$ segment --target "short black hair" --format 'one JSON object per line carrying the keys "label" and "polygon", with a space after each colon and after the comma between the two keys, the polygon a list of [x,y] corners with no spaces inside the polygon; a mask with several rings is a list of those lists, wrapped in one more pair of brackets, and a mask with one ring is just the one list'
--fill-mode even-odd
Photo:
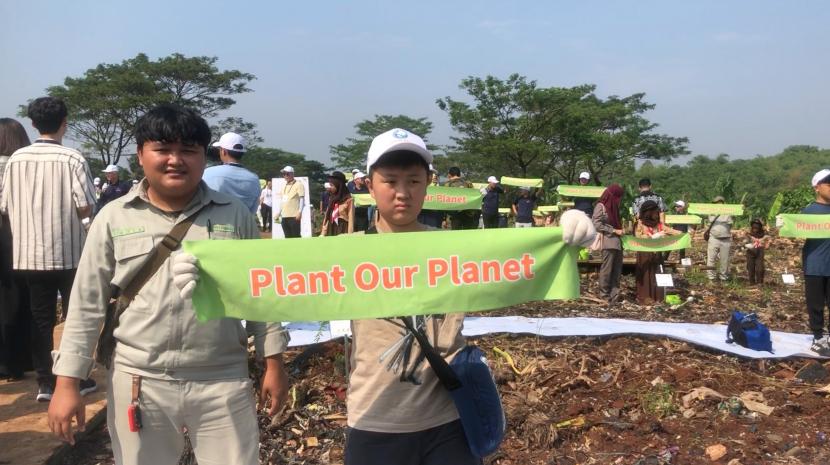
{"label": "short black hair", "polygon": [[66,105],[61,99],[55,97],[47,96],[37,98],[29,103],[27,110],[27,116],[31,119],[34,126],[41,134],[53,134],[59,130],[68,113]]}
{"label": "short black hair", "polygon": [[146,141],[173,142],[180,142],[186,144],[194,144],[202,146],[206,151],[211,138],[211,132],[207,122],[197,113],[191,109],[171,104],[162,104],[150,110],[141,117],[136,123],[134,135],[136,140],[137,147],[141,148]]}
{"label": "short black hair", "polygon": [[652,185],[651,180],[648,178],[641,178],[639,182],[639,187],[647,187]]}
{"label": "short black hair", "polygon": [[424,168],[427,174],[427,178],[429,179],[431,174],[429,165],[418,153],[407,150],[397,150],[382,155],[370,168],[369,176],[377,169],[390,167],[407,168],[413,166],[420,166]]}
{"label": "short black hair", "polygon": [[225,149],[231,157],[238,160],[242,158],[245,152],[238,151],[234,150]]}
{"label": "short black hair", "polygon": [[449,175],[454,176],[459,176],[461,175],[461,171],[459,167],[453,166],[454,167],[450,167],[448,171]]}

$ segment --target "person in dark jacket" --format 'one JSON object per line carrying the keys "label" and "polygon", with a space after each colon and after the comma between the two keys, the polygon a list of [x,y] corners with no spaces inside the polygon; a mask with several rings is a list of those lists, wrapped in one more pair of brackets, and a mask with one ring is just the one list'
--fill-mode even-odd
{"label": "person in dark jacket", "polygon": [[485,229],[495,228],[499,228],[499,207],[501,196],[505,193],[499,184],[499,180],[494,176],[488,177],[488,185],[480,190],[483,196],[482,203],[482,216]]}

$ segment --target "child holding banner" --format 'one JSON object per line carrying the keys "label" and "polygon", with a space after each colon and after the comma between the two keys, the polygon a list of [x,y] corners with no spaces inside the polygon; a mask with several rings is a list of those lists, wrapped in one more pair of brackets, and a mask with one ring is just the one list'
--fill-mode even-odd
{"label": "child holding banner", "polygon": [[[637,302],[642,305],[650,305],[662,300],[661,292],[656,283],[656,276],[662,263],[662,252],[637,252],[637,261],[635,273]],[[635,236],[649,238],[659,238],[664,236],[682,234],[678,231],[661,223],[662,210],[658,203],[648,199],[640,206],[639,219],[635,232]]]}
{"label": "child holding banner", "polygon": [[[809,318],[809,324],[814,336],[811,349],[823,356],[830,356],[830,335],[824,335],[824,326],[825,322],[824,313],[825,306],[830,306],[830,239],[807,239],[803,248],[802,255],[805,284],[805,297]],[[815,174],[812,179],[812,186],[816,193],[816,200],[802,211],[803,214],[813,214],[830,215],[830,169],[823,169]]]}
{"label": "child holding banner", "polygon": [[747,268],[749,283],[750,285],[763,284],[765,272],[765,251],[769,244],[769,238],[766,234],[762,220],[756,218],[751,221],[750,226],[750,230],[747,236],[748,242],[744,244],[746,250]]}
{"label": "child holding banner", "polygon": [[[481,460],[471,453],[455,404],[429,364],[425,361],[423,352],[398,319],[366,319],[351,321],[354,340],[347,404],[349,426],[345,448],[345,465],[403,464],[424,465],[451,464],[455,465],[480,464]],[[375,232],[383,234],[429,231],[434,230],[417,222],[426,194],[432,157],[421,138],[402,129],[393,129],[376,137],[369,148],[367,165],[369,174],[367,184],[379,212]],[[420,316],[414,319],[415,327],[421,329],[438,353],[449,362],[466,345],[462,333],[464,313],[450,313],[443,315]],[[567,213],[562,217],[563,236],[570,245],[593,241],[594,231],[587,216],[574,212],[582,221]]]}

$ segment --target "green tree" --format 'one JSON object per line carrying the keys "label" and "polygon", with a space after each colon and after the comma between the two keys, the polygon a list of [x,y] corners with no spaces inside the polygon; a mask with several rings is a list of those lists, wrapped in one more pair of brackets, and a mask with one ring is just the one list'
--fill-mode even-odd
{"label": "green tree", "polygon": [[247,85],[255,76],[236,70],[219,70],[216,65],[217,57],[187,57],[178,53],[153,61],[142,53],[116,64],[101,64],[86,71],[81,78],[67,77],[62,85],[48,87],[47,94],[64,99],[69,109],[68,126],[68,137],[81,143],[84,149],[99,157],[104,165],[118,163],[122,155],[134,144],[133,129],[137,118],[150,108],[162,103],[173,103],[193,108],[208,120],[235,104],[234,95],[252,91]]}
{"label": "green tree", "polygon": [[246,121],[238,117],[227,117],[211,125],[211,131],[214,139],[218,139],[223,133],[232,132],[239,134],[244,138],[247,145],[247,149],[251,149],[259,146],[264,140],[259,134],[255,123]]}
{"label": "green tree", "polygon": [[449,157],[464,164],[467,171],[483,176],[486,172],[525,177],[540,177],[555,181],[574,183],[580,171],[589,170],[598,186],[607,177],[614,177],[631,170],[635,159],[667,160],[685,153],[687,140],[654,133],[656,126],[642,115],[655,106],[644,102],[644,93],[624,97],[612,96],[604,100],[594,94],[595,85],[583,85],[567,88],[558,87],[540,88],[537,83],[515,73],[505,81],[489,75],[484,78],[468,77],[458,86],[472,98],[470,103],[446,97],[436,102],[441,109],[447,112],[452,126],[462,136],[453,138],[456,145],[449,152]]}
{"label": "green tree", "polygon": [[[329,147],[335,166],[343,170],[349,170],[363,167],[366,162],[367,153],[372,139],[378,135],[395,128],[405,129],[423,138],[426,143],[433,127],[432,123],[425,117],[415,119],[404,115],[375,115],[374,119],[361,121],[355,125],[357,137],[347,138],[347,144],[341,144]],[[436,146],[428,144],[430,150],[436,150]]]}

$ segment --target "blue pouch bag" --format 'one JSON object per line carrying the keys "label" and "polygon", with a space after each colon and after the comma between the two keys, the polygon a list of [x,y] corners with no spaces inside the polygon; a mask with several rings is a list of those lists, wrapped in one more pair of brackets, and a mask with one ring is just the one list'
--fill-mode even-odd
{"label": "blue pouch bag", "polygon": [[735,343],[753,350],[773,352],[770,331],[764,324],[759,321],[757,315],[754,313],[745,314],[742,312],[735,310],[732,314],[727,326],[726,337],[726,343]]}

